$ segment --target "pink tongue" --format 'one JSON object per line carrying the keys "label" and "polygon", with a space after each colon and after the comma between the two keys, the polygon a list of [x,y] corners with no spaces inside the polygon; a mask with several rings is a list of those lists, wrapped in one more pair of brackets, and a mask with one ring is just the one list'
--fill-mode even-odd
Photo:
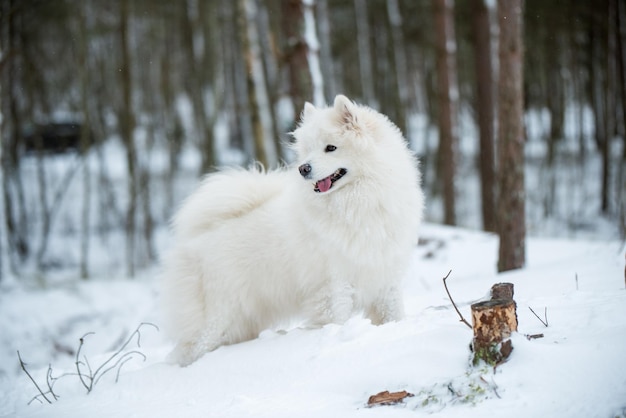
{"label": "pink tongue", "polygon": [[331,187],[332,183],[330,177],[326,178],[318,181],[316,184],[317,189],[321,192],[327,192]]}

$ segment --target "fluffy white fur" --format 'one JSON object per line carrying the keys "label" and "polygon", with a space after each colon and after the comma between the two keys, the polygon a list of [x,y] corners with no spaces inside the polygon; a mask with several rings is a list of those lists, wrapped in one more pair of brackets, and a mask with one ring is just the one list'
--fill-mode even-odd
{"label": "fluffy white fur", "polygon": [[[255,338],[263,330],[292,318],[304,318],[310,327],[343,322],[361,311],[376,324],[399,319],[404,314],[399,285],[417,240],[423,201],[417,164],[398,128],[383,115],[367,107],[356,105],[343,96],[337,96],[332,107],[319,109],[307,103],[299,126],[294,132],[297,161],[293,167],[267,172],[259,169],[223,171],[206,177],[197,191],[186,200],[174,219],[174,248],[165,260],[162,288],[166,331],[178,343],[169,358],[182,365],[190,364],[205,353],[221,346]],[[340,168],[348,171],[326,191],[315,191],[315,183]],[[310,164],[307,179],[297,169],[304,164]],[[327,145],[334,145],[336,149],[328,151]]]}

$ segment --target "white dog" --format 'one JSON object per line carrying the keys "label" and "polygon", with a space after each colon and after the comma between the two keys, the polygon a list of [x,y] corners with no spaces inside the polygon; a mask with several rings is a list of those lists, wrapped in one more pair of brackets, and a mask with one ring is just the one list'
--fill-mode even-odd
{"label": "white dog", "polygon": [[304,319],[308,327],[344,322],[354,314],[364,313],[375,325],[399,319],[404,314],[399,285],[417,241],[423,201],[417,163],[398,128],[383,115],[369,108],[357,105],[342,95],[336,97],[333,107],[319,109],[306,103],[299,126],[294,132],[297,163],[294,167],[267,172],[260,169],[223,171],[206,177],[197,191],[186,200],[174,219],[174,248],[165,261],[162,291],[167,332],[178,342],[169,359],[187,366],[204,354],[221,346],[255,338],[263,330],[295,318]]}

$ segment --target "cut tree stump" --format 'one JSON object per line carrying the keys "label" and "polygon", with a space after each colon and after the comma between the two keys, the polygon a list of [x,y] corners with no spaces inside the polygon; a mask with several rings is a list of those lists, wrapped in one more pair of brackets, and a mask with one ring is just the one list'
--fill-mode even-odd
{"label": "cut tree stump", "polygon": [[491,365],[496,365],[506,360],[512,351],[513,347],[510,339],[511,333],[517,331],[516,303],[513,299],[513,283],[500,283],[493,286],[491,292],[492,298],[488,301],[479,302],[471,305],[472,319],[472,325],[474,336],[472,344],[474,355],[473,362],[475,366],[482,360]]}
{"label": "cut tree stump", "polygon": [[491,300],[498,299],[513,300],[514,292],[514,287],[512,283],[497,283],[492,286],[491,291]]}

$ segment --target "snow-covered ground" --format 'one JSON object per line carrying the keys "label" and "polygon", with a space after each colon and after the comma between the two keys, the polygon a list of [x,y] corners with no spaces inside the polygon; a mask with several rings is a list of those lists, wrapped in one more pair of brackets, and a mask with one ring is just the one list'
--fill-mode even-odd
{"label": "snow-covered ground", "polygon": [[[423,244],[416,249],[414,263],[406,279],[406,319],[378,327],[357,316],[343,325],[329,325],[319,330],[267,330],[253,341],[220,348],[185,369],[163,362],[171,345],[151,326],[141,326],[141,347],[137,348],[135,338],[128,347],[145,353],[145,362],[136,354],[122,368],[116,384],[116,369],[105,375],[88,395],[76,376],[61,377],[53,388],[59,399],[50,404],[36,400],[27,405],[38,392],[18,364],[17,349],[41,388],[46,391],[46,371],[51,363],[53,376],[74,372],[75,353],[80,337],[87,333],[82,350],[93,370],[108,359],[141,322],[159,323],[157,271],[146,272],[136,280],[105,278],[60,284],[49,290],[28,289],[18,282],[5,281],[0,290],[0,416],[37,417],[375,417],[425,416],[466,417],[626,417],[626,297],[624,269],[625,246],[617,241],[528,238],[528,266],[520,271],[496,274],[497,236],[427,223],[422,230]],[[486,366],[470,367],[471,330],[461,323],[444,291],[442,279],[451,269],[448,286],[463,315],[470,320],[470,304],[486,296],[492,284],[503,281],[514,282],[520,333],[513,338],[514,351],[508,362],[494,370]],[[410,392],[416,395],[395,406],[365,407],[369,396],[385,390]],[[547,328],[529,311],[530,307],[549,322]],[[527,340],[523,335],[543,333],[545,338]]]}

